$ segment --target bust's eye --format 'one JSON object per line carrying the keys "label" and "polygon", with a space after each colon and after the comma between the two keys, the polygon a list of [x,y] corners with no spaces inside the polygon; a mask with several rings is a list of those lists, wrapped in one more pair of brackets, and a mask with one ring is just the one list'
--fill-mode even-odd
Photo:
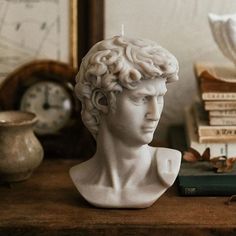
{"label": "bust's eye", "polygon": [[132,100],[136,103],[139,104],[143,104],[149,101],[150,100],[150,96],[134,96],[133,98],[132,96]]}
{"label": "bust's eye", "polygon": [[150,96],[144,96],[143,95],[142,100],[144,103],[149,101],[150,100]]}

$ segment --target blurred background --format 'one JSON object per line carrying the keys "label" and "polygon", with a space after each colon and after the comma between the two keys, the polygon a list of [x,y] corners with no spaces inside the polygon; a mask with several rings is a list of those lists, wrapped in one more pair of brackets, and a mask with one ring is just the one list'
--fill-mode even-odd
{"label": "blurred background", "polygon": [[[54,15],[55,19],[48,18],[48,22],[40,22],[40,29],[49,32],[48,24],[53,20],[59,19],[61,23],[60,27],[53,29],[54,24],[50,24],[54,31],[51,31],[50,36],[41,35],[42,39],[38,44],[37,54],[25,56],[26,52],[18,53],[18,57],[25,57],[18,65],[11,62],[14,66],[10,69],[13,70],[22,64],[35,59],[50,58],[50,55],[46,55],[51,42],[57,38],[56,33],[63,29],[68,35],[62,37],[59,44],[61,49],[65,49],[65,57],[60,59],[57,52],[50,54],[55,56],[52,59],[60,60],[72,65],[77,70],[82,58],[93,44],[105,38],[108,38],[121,33],[121,25],[124,24],[124,32],[127,37],[142,38],[147,38],[155,41],[170,51],[177,57],[180,67],[179,82],[168,85],[168,91],[165,98],[165,105],[161,120],[156,133],[157,139],[166,140],[168,127],[175,124],[184,124],[184,107],[192,102],[193,97],[197,94],[197,87],[193,70],[193,63],[198,61],[227,62],[217,47],[212,37],[209,26],[207,17],[208,13],[225,14],[231,14],[236,12],[236,0],[177,0],[173,1],[169,0],[90,0],[52,1],[56,8],[49,8],[46,4],[44,7],[52,10],[52,12],[43,10],[43,5],[39,6],[43,1],[38,1],[38,8],[36,2],[26,1],[22,5],[16,6],[16,1],[12,1],[2,0],[0,4],[0,15],[1,19],[0,24],[0,61],[5,62],[11,55],[11,60],[15,60],[14,53],[18,51],[14,48],[10,51],[10,40],[6,40],[6,36],[13,38],[17,38],[13,31],[19,33],[22,28],[29,22],[39,23],[37,17],[32,20],[32,13],[42,10],[45,14]],[[25,29],[21,31],[22,38],[18,43],[24,44],[36,41],[38,32],[33,32]],[[1,83],[11,71],[9,69],[7,73],[1,73]],[[24,17],[26,9],[31,13],[28,18]],[[40,18],[47,19],[47,15],[43,16],[38,14]],[[17,16],[12,13],[17,10]],[[0,68],[0,73],[3,68],[3,63]],[[45,50],[38,51],[45,46]],[[46,41],[50,43],[42,45]],[[33,49],[29,47],[28,51]]]}
{"label": "blurred background", "polygon": [[125,24],[125,35],[132,37],[147,38],[155,41],[173,53],[178,59],[180,67],[179,82],[168,85],[168,91],[165,97],[165,105],[161,120],[158,127],[156,134],[158,138],[163,139],[166,137],[168,127],[173,124],[179,124],[184,122],[184,114],[183,110],[186,105],[190,105],[194,96],[197,95],[197,86],[193,68],[193,63],[199,61],[223,62],[227,63],[228,61],[218,49],[213,39],[208,22],[208,13],[225,14],[232,14],[236,12],[236,1],[232,0],[203,0],[177,0],[173,1],[169,0],[122,0],[118,1],[112,0],[105,0],[104,37],[110,37],[121,32],[121,24]]}

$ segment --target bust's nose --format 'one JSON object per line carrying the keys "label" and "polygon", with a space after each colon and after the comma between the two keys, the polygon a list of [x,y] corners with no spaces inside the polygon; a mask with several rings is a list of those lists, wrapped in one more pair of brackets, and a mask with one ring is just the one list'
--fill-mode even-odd
{"label": "bust's nose", "polygon": [[158,121],[160,118],[163,106],[163,104],[158,103],[157,98],[153,96],[149,101],[148,104],[146,116],[147,119],[153,121]]}

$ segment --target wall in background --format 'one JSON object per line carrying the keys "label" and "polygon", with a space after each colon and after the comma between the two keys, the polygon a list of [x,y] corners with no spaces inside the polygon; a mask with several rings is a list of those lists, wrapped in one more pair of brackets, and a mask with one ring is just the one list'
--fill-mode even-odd
{"label": "wall in background", "polygon": [[229,62],[221,54],[213,40],[208,23],[207,17],[208,13],[227,14],[232,14],[236,12],[236,0],[156,0],[105,0],[105,12],[104,16],[105,26],[104,25],[105,39],[121,33],[121,24],[125,24],[125,35],[128,37],[147,38],[156,41],[161,45],[173,53],[178,59],[180,66],[180,80],[179,82],[168,85],[168,91],[165,97],[165,105],[161,120],[156,133],[156,137],[162,139],[166,138],[168,126],[172,124],[179,124],[184,122],[184,107],[190,104],[197,93],[197,88],[193,70],[193,63],[197,61]]}

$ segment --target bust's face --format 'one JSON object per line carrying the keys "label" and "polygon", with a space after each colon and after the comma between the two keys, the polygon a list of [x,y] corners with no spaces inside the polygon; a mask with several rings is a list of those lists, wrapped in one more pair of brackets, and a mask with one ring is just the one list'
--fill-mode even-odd
{"label": "bust's face", "polygon": [[139,146],[150,143],[152,141],[153,135],[159,121],[162,112],[164,101],[163,97],[167,90],[166,87],[166,80],[161,78],[159,79],[153,79],[141,80],[136,89],[134,90],[124,89],[121,93],[117,95],[116,100],[116,108],[115,112],[109,111],[105,118],[109,131],[112,133],[113,137],[131,146]]}

